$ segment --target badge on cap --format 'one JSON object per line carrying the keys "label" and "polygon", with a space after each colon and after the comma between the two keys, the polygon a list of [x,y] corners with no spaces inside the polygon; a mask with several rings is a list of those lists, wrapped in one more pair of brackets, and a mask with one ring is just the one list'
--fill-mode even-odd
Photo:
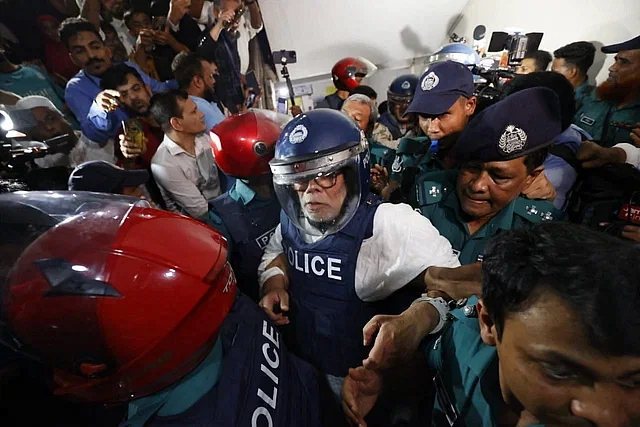
{"label": "badge on cap", "polygon": [[303,125],[297,125],[290,134],[289,137],[289,142],[293,144],[297,144],[301,143],[305,140],[308,135],[308,131],[306,127]]}
{"label": "badge on cap", "polygon": [[527,134],[521,129],[513,125],[507,126],[505,131],[500,138],[498,145],[499,150],[503,155],[507,155],[517,151],[521,151],[525,148],[527,141]]}
{"label": "badge on cap", "polygon": [[411,85],[409,81],[404,81],[401,86],[402,89],[406,90],[410,89]]}
{"label": "badge on cap", "polygon": [[429,91],[436,87],[439,83],[439,77],[434,73],[436,72],[430,72],[430,73],[426,75],[421,84],[421,87],[423,91]]}

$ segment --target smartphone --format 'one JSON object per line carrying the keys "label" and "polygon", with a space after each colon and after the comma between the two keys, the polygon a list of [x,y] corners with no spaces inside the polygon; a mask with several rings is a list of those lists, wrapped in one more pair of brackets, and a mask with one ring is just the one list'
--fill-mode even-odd
{"label": "smartphone", "polygon": [[250,72],[246,74],[246,88],[251,88],[252,91],[247,98],[246,103],[246,107],[251,107],[253,104],[257,95],[260,93],[260,88],[254,71],[250,71]]}
{"label": "smartphone", "polygon": [[134,118],[130,118],[122,122],[123,131],[126,137],[127,137],[139,147],[142,148],[144,144],[144,130],[142,124],[138,119]]}
{"label": "smartphone", "polygon": [[297,62],[297,55],[296,51],[291,51],[281,50],[279,51],[275,51],[272,53],[274,60],[275,64],[281,63],[292,64]]}

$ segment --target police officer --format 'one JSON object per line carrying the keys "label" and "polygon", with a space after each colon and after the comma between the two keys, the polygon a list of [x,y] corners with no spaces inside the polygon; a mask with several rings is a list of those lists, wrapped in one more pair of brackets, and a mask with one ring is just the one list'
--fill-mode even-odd
{"label": "police officer", "polygon": [[335,93],[328,95],[321,101],[316,104],[315,108],[327,108],[336,110],[340,110],[344,101],[349,95],[351,91],[361,84],[362,80],[369,75],[373,74],[377,69],[373,64],[364,58],[347,57],[340,60],[333,67],[331,72],[334,85],[337,89]]}
{"label": "police officer", "polygon": [[630,142],[630,130],[636,123],[640,122],[640,36],[626,42],[602,47],[601,51],[608,54],[615,53],[614,63],[609,69],[609,78],[583,99],[574,119],[574,123],[589,133],[598,144],[607,147],[623,142]]}
{"label": "police officer", "polygon": [[429,222],[407,205],[382,204],[369,193],[369,170],[367,142],[363,133],[353,121],[339,112],[323,109],[311,111],[295,118],[284,129],[277,143],[275,156],[271,163],[276,193],[283,208],[280,222],[265,251],[260,268],[260,279],[263,297],[260,304],[278,325],[292,324],[296,353],[319,368],[328,378],[335,393],[339,396],[342,378],[348,374],[348,369],[359,365],[366,354],[361,337],[362,326],[379,310],[374,302],[383,300],[414,279],[424,287],[425,271],[434,266],[455,267],[459,265],[450,245]]}
{"label": "police officer", "polygon": [[[401,139],[396,150],[396,155],[390,171],[383,171],[380,167],[371,172],[381,178],[388,174],[390,178],[380,180],[380,191],[387,200],[391,194],[415,206],[415,191],[413,186],[417,176],[423,173],[452,167],[449,154],[459,133],[465,128],[476,108],[476,98],[473,94],[473,76],[468,67],[458,62],[445,61],[433,64],[420,78],[413,100],[407,109],[405,114],[417,114],[420,127],[428,137],[406,137]],[[402,187],[403,191],[398,195],[393,192]]]}
{"label": "police officer", "polygon": [[481,261],[485,246],[496,235],[504,230],[525,227],[535,223],[557,219],[561,214],[550,202],[527,199],[521,196],[544,169],[542,165],[548,153],[548,147],[561,132],[561,118],[559,101],[554,92],[546,88],[529,88],[513,94],[483,111],[464,129],[456,144],[456,160],[461,166],[460,170],[451,170],[434,172],[426,176],[419,186],[418,203],[422,212],[451,243],[463,265]]}
{"label": "police officer", "polygon": [[384,112],[380,117],[374,129],[373,135],[375,140],[388,147],[395,149],[398,145],[399,139],[405,136],[415,136],[419,131],[415,114],[405,113],[413,99],[418,83],[418,76],[411,74],[406,74],[398,77],[393,80],[387,90],[388,111]]}
{"label": "police officer", "polygon": [[257,302],[258,298],[258,284],[257,269],[264,250],[280,219],[280,205],[273,191],[272,178],[268,163],[273,157],[276,142],[281,132],[279,124],[260,113],[253,111],[229,117],[213,128],[210,134],[212,150],[219,168],[226,174],[237,178],[231,189],[209,203],[209,219],[207,223],[222,232],[225,236],[229,245],[230,261],[236,275],[238,285],[242,292]]}
{"label": "police officer", "polygon": [[147,207],[143,201],[135,204],[128,198],[87,193],[1,194],[0,207],[3,213],[0,226],[3,237],[0,268],[2,288],[2,343],[52,368],[54,394],[81,402],[129,405],[125,426],[202,426],[298,425],[302,426],[341,425],[342,411],[330,405],[334,398],[329,390],[323,394],[318,377],[312,367],[286,352],[281,335],[255,303],[237,291],[235,277],[228,261],[223,235],[194,219]]}
{"label": "police officer", "polygon": [[[402,316],[376,316],[365,328],[365,341],[377,330],[375,348],[381,366],[404,366],[408,357],[420,346],[422,367],[436,371],[434,381],[437,397],[432,417],[432,426],[486,426],[581,425],[631,427],[640,425],[640,407],[638,403],[637,374],[640,370],[640,341],[634,331],[640,323],[638,281],[640,274],[640,251],[600,232],[565,223],[549,223],[506,232],[488,246],[482,266],[483,283],[481,300],[474,296],[451,312],[445,296],[427,296],[418,299]],[[382,376],[387,387],[399,381],[398,371],[370,370],[361,367],[350,372],[343,389],[343,408],[353,422],[366,427],[365,416],[382,390]],[[400,361],[391,359],[393,349],[403,353]],[[403,336],[407,325],[412,325],[411,334]],[[418,373],[414,370],[408,373],[413,380]]]}

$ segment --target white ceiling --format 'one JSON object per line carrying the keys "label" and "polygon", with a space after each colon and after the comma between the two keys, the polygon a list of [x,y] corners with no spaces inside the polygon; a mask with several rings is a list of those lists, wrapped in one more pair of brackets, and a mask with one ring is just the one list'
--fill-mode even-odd
{"label": "white ceiling", "polygon": [[363,56],[375,63],[383,66],[405,60],[430,54],[447,41],[447,32],[454,24],[465,7],[467,0],[401,0],[392,1],[372,0],[261,0],[260,3],[267,33],[273,51],[283,49],[297,51],[298,63],[288,68],[293,79],[297,79],[328,74],[336,61],[347,56]]}

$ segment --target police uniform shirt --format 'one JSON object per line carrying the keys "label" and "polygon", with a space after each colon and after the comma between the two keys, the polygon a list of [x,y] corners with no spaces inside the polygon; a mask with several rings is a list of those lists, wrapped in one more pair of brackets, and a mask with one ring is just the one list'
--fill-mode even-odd
{"label": "police uniform shirt", "polygon": [[615,123],[634,125],[640,121],[640,98],[634,102],[621,108],[617,108],[614,102],[598,100],[595,90],[582,99],[582,104],[574,117],[574,124],[583,129],[591,135],[596,142],[605,147],[610,147],[618,143],[629,142],[631,141],[629,129],[614,126]]}
{"label": "police uniform shirt", "polygon": [[561,212],[555,209],[552,203],[545,201],[527,199],[523,197],[519,197],[512,201],[478,230],[474,235],[470,235],[467,224],[463,218],[463,213],[456,190],[458,170],[447,170],[434,172],[426,175],[418,187],[418,201],[422,214],[431,221],[441,234],[449,240],[462,265],[474,263],[482,260],[484,249],[491,239],[503,230],[517,229],[539,222],[555,220],[562,216]]}
{"label": "police uniform shirt", "polygon": [[[430,266],[455,267],[460,265],[448,242],[431,223],[406,204],[382,204],[377,209],[374,217],[372,237],[364,240],[358,255],[355,276],[355,292],[362,301],[371,302],[384,299],[408,283]],[[261,276],[269,263],[284,251],[282,243],[282,233],[279,225],[265,250],[259,270]],[[313,236],[300,233],[309,243],[320,240],[323,236]],[[333,274],[340,274],[334,268],[340,268],[334,265]],[[325,268],[320,270],[327,274],[329,269]],[[288,258],[296,255],[287,253]],[[264,280],[260,280],[261,287]]]}

